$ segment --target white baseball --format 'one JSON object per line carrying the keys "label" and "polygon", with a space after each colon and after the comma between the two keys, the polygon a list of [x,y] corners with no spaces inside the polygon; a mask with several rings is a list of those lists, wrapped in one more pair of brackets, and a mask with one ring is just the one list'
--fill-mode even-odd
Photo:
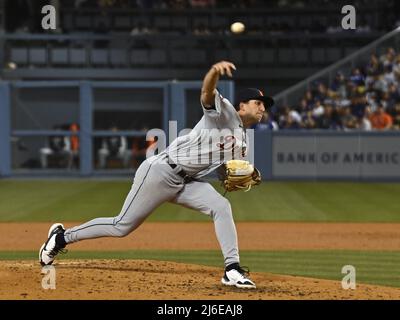
{"label": "white baseball", "polygon": [[245,25],[241,22],[236,22],[231,25],[231,32],[234,33],[242,33],[245,29]]}

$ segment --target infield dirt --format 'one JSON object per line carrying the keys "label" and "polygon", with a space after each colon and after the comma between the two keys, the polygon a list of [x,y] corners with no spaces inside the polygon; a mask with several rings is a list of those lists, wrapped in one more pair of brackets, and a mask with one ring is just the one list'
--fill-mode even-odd
{"label": "infield dirt", "polygon": [[[64,260],[55,262],[57,277],[56,290],[44,290],[41,286],[42,277],[41,268],[37,261],[0,261],[0,299],[172,299],[340,299],[400,299],[400,289],[381,286],[357,284],[357,290],[343,290],[339,281],[324,280],[309,278],[258,273],[250,274],[259,287],[249,291],[221,286],[222,268],[218,268],[180,263],[142,260]],[[253,223],[237,223],[241,250],[336,249],[369,250],[394,250],[400,247],[400,224],[318,223]],[[125,239],[98,239],[79,243],[70,246],[70,250],[127,250],[142,249],[197,250],[219,249],[212,223],[146,223]],[[30,250],[38,250],[46,235],[50,223],[0,223],[0,251]],[[75,224],[67,222],[66,228]]]}
{"label": "infield dirt", "polygon": [[[239,238],[239,246],[241,250],[301,250],[324,249],[368,250],[398,250],[400,246],[400,223],[328,223],[240,222],[236,224]],[[190,222],[169,223],[159,222],[146,222],[125,238],[102,238],[79,242],[68,247],[72,250],[136,250],[144,249],[177,250],[220,250],[215,234],[213,223],[209,222],[200,223]],[[38,250],[47,236],[48,230],[52,223],[0,223],[0,251],[29,250]],[[66,228],[79,224],[79,223],[64,223]]]}
{"label": "infield dirt", "polygon": [[252,273],[252,277],[259,287],[254,290],[246,290],[222,286],[219,281],[222,273],[219,268],[169,262],[160,262],[144,260],[69,260],[58,262],[56,266],[57,273],[56,290],[44,290],[41,286],[42,276],[40,272],[40,267],[36,261],[3,261],[0,266],[1,284],[0,299],[140,299],[144,300],[175,299],[202,299],[206,300],[215,299],[256,299],[395,299],[400,299],[400,289],[369,285],[357,285],[357,290],[342,290],[341,282],[290,276],[283,276],[264,273]]}

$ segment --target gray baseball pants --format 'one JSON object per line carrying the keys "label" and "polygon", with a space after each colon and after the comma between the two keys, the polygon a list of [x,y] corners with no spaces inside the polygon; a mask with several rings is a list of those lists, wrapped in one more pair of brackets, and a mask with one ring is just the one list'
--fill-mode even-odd
{"label": "gray baseball pants", "polygon": [[239,263],[239,256],[237,234],[229,201],[221,195],[207,182],[195,181],[184,184],[183,178],[178,175],[179,167],[172,169],[167,163],[167,159],[161,155],[152,157],[144,161],[138,169],[135,176],[131,190],[126,198],[119,216],[107,218],[97,218],[78,226],[66,230],[64,235],[66,243],[71,243],[87,239],[92,239],[102,237],[124,237],[141,225],[144,221],[158,206],[167,201],[182,205],[189,208],[197,210],[213,218],[216,233],[224,258],[225,266],[234,263]]}

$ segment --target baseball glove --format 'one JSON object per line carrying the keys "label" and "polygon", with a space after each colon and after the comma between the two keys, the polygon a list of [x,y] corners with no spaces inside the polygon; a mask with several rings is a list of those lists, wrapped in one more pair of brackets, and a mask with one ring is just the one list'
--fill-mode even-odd
{"label": "baseball glove", "polygon": [[226,162],[225,169],[225,176],[223,180],[223,185],[226,191],[230,192],[233,191],[242,190],[246,192],[250,190],[252,186],[257,185],[261,183],[261,175],[258,169],[254,167],[248,161],[240,160],[231,160]]}

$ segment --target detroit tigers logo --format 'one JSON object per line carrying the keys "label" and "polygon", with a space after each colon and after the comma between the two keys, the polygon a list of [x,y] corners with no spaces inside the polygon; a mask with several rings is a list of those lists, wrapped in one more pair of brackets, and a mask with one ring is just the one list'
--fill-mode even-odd
{"label": "detroit tigers logo", "polygon": [[226,150],[233,149],[235,145],[236,141],[236,138],[233,136],[228,136],[224,137],[224,141],[223,143],[219,143],[215,144],[221,149],[219,150]]}

